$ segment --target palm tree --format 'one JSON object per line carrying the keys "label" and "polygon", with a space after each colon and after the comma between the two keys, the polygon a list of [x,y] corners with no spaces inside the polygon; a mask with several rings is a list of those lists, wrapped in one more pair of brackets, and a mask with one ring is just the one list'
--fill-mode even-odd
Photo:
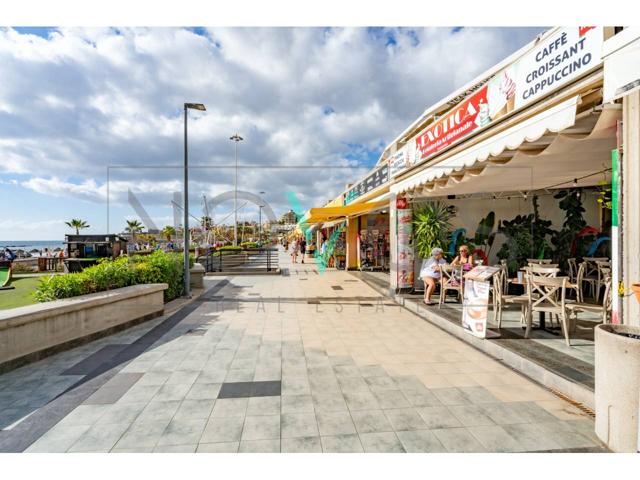
{"label": "palm tree", "polygon": [[171,236],[176,235],[176,231],[174,227],[172,226],[166,226],[162,229],[161,234],[166,237],[169,242],[171,241]]}
{"label": "palm tree", "polygon": [[65,222],[66,225],[72,228],[75,228],[76,231],[76,235],[79,235],[79,230],[91,227],[86,222],[86,221],[79,219],[73,219],[69,222]]}
{"label": "palm tree", "polygon": [[131,233],[132,239],[132,243],[135,243],[135,234],[138,232],[142,231],[144,227],[139,220],[127,220],[127,226],[125,230]]}

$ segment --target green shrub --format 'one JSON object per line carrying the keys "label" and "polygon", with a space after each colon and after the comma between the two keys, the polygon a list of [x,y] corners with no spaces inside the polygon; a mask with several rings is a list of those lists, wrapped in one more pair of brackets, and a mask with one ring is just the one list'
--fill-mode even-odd
{"label": "green shrub", "polygon": [[247,249],[256,248],[260,247],[259,246],[257,242],[243,242],[242,244],[241,242],[241,247]]}
{"label": "green shrub", "polygon": [[[44,278],[40,282],[34,295],[37,301],[42,302],[71,297],[139,284],[162,283],[168,283],[168,288],[164,293],[165,302],[175,299],[183,294],[183,259],[182,254],[170,253],[156,251],[148,255],[135,255],[131,257],[123,256],[114,260],[108,259],[101,260],[98,264],[87,268],[82,272]],[[190,265],[193,265],[193,258],[191,258]]]}

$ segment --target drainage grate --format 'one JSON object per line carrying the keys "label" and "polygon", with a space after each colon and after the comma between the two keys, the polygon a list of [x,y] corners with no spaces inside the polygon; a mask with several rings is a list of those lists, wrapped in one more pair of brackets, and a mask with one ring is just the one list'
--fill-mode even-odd
{"label": "drainage grate", "polygon": [[306,281],[309,279],[305,278],[299,278],[299,281]]}
{"label": "drainage grate", "polygon": [[185,335],[199,336],[203,336],[207,331],[207,329],[202,328],[198,328],[196,329],[191,329],[186,332]]}
{"label": "drainage grate", "polygon": [[358,282],[358,280],[354,279],[348,279],[344,280],[345,284],[346,282],[353,283]]}
{"label": "drainage grate", "polygon": [[318,300],[307,300],[307,304],[320,304],[320,301]]}
{"label": "drainage grate", "polygon": [[574,400],[560,392],[554,389],[550,388],[548,390],[555,395],[562,399],[566,401],[580,410],[595,419],[595,412],[586,406]]}
{"label": "drainage grate", "polygon": [[343,290],[343,287],[341,286],[335,285],[330,287],[334,290]]}
{"label": "drainage grate", "polygon": [[373,304],[371,303],[360,303],[359,305],[362,307],[373,307]]}

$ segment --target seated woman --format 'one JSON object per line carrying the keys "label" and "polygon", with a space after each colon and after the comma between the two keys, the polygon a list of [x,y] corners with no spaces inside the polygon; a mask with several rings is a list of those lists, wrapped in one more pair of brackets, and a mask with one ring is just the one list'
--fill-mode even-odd
{"label": "seated woman", "polygon": [[424,260],[420,272],[420,276],[424,282],[425,286],[424,303],[428,305],[434,305],[435,303],[431,301],[431,297],[435,289],[437,281],[440,279],[440,273],[439,266],[447,263],[446,262],[443,257],[443,250],[439,248],[433,248],[430,257]]}
{"label": "seated woman", "polygon": [[459,249],[459,255],[452,261],[451,265],[456,266],[462,265],[464,270],[471,270],[474,266],[474,260],[473,255],[469,253],[469,249],[467,245],[462,245]]}

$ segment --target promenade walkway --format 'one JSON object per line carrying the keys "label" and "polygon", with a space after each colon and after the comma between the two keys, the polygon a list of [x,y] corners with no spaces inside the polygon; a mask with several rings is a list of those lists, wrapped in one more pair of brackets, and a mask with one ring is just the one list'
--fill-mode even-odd
{"label": "promenade walkway", "polygon": [[281,254],[282,276],[207,277],[207,293],[175,313],[0,376],[0,451],[53,452],[460,452],[602,451],[593,431],[593,420],[569,403],[452,336],[389,301],[347,272],[331,270],[320,272],[313,263],[291,265],[288,256]]}

